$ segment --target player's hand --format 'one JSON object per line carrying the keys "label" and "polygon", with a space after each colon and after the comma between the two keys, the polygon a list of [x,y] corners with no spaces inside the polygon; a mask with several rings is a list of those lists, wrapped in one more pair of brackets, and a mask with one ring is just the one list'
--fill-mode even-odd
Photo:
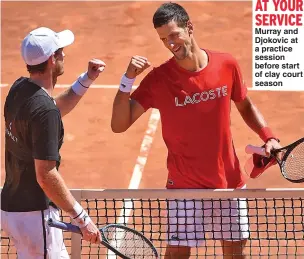
{"label": "player's hand", "polygon": [[129,64],[125,75],[130,79],[132,79],[139,75],[140,74],[151,65],[151,64],[146,57],[138,56],[133,56]]}
{"label": "player's hand", "polygon": [[271,150],[276,149],[280,149],[281,147],[281,146],[277,140],[275,139],[270,139],[270,141],[269,139],[265,145],[265,150],[267,157],[269,157],[271,152]]}
{"label": "player's hand", "polygon": [[100,232],[96,226],[91,220],[88,225],[82,228],[81,229],[82,235],[84,240],[88,241],[88,242],[96,244],[100,244],[102,240],[102,238]]}
{"label": "player's hand", "polygon": [[106,64],[102,61],[98,59],[91,59],[88,64],[88,70],[87,72],[88,76],[91,80],[95,80],[99,75],[105,68]]}

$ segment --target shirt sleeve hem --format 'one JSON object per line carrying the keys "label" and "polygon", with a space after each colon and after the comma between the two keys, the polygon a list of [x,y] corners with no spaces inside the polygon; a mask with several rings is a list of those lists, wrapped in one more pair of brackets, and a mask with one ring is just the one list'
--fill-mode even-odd
{"label": "shirt sleeve hem", "polygon": [[58,161],[58,163],[60,159],[59,156],[44,156],[34,155],[33,158],[36,159],[43,160],[54,161]]}
{"label": "shirt sleeve hem", "polygon": [[247,96],[248,91],[246,87],[246,91],[245,89],[241,96],[237,98],[236,98],[231,99],[235,102],[240,102],[244,101]]}
{"label": "shirt sleeve hem", "polygon": [[131,99],[137,102],[138,103],[144,108],[145,112],[151,107],[149,105],[144,103],[144,102],[139,100],[135,97],[131,96]]}

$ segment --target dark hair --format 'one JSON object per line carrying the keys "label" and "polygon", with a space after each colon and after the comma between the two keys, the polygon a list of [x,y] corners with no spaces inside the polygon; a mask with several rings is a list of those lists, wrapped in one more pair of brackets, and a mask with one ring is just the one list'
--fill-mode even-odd
{"label": "dark hair", "polygon": [[44,73],[46,70],[48,64],[48,60],[40,64],[36,65],[26,65],[27,67],[27,71],[30,73]]}
{"label": "dark hair", "polygon": [[177,3],[173,3],[169,2],[171,3],[165,3],[160,6],[156,11],[153,17],[153,20],[154,28],[162,27],[160,26],[167,24],[172,21],[175,21],[179,27],[186,27],[187,23],[189,20],[189,16],[185,9]]}

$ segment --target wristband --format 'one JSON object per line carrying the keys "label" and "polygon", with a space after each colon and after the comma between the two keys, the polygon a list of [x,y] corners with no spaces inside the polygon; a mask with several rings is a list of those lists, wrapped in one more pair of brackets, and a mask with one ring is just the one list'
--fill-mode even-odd
{"label": "wristband", "polygon": [[91,221],[90,217],[89,216],[86,212],[86,211],[83,210],[83,213],[78,217],[73,219],[73,220],[75,224],[76,225],[80,228],[82,228],[88,225]]}
{"label": "wristband", "polygon": [[119,90],[126,93],[130,93],[132,89],[133,84],[136,78],[129,79],[125,74],[124,74],[121,79],[120,85],[119,86]]}
{"label": "wristband", "polygon": [[91,220],[87,213],[77,201],[73,207],[73,208],[75,212],[76,216],[74,217],[70,215],[70,216],[78,227],[82,228],[88,225],[91,221]]}
{"label": "wristband", "polygon": [[277,139],[275,140],[279,141],[273,134],[270,128],[268,127],[264,127],[260,129],[259,133],[258,133],[260,138],[266,143],[268,140],[273,139]]}
{"label": "wristband", "polygon": [[93,82],[93,80],[89,78],[87,72],[83,72],[73,84],[72,87],[73,90],[76,94],[81,96],[85,94],[85,93]]}

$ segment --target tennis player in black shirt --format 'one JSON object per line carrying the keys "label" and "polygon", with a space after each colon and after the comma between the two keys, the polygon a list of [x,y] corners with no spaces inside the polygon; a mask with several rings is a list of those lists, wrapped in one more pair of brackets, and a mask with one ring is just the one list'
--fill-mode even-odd
{"label": "tennis player in black shirt", "polygon": [[63,235],[61,230],[54,228],[49,228],[45,222],[50,218],[59,219],[58,207],[67,212],[76,224],[81,228],[84,239],[92,243],[100,243],[101,239],[99,231],[86,212],[74,198],[59,173],[60,157],[59,151],[63,142],[64,132],[62,118],[74,108],[90,86],[103,70],[106,65],[103,61],[96,59],[88,61],[88,70],[77,78],[73,85],[58,96],[53,98],[53,89],[59,76],[64,72],[64,56],[63,48],[73,43],[74,35],[69,29],[58,33],[46,27],[40,27],[30,32],[22,41],[21,50],[22,56],[30,76],[26,77],[20,77],[11,87],[5,102],[4,110],[5,124],[5,166],[6,174],[4,186],[1,195],[1,221],[3,229],[13,241],[16,248],[19,259],[36,259],[44,258],[61,259],[69,257],[63,241]]}

